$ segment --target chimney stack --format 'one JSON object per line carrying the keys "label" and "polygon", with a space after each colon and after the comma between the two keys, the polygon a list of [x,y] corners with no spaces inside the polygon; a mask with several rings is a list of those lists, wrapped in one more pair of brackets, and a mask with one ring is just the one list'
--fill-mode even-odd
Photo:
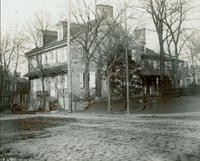
{"label": "chimney stack", "polygon": [[113,18],[113,6],[108,5],[98,4],[96,7],[97,16],[100,17],[109,18]]}

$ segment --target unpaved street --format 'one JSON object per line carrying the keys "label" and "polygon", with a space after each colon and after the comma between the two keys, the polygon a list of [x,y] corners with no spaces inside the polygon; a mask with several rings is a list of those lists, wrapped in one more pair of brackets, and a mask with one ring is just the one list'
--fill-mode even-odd
{"label": "unpaved street", "polygon": [[[112,114],[114,115],[106,114],[102,115],[94,114],[65,114],[52,114],[40,116],[35,115],[33,119],[32,116],[26,116],[30,119],[24,119],[20,121],[20,126],[27,127],[31,119],[37,121],[38,118],[42,125],[40,129],[34,128],[35,122],[30,124],[34,127],[32,128],[26,129],[16,129],[16,119],[10,121],[9,117],[1,120],[1,125],[4,124],[3,128],[0,129],[7,133],[2,132],[0,152],[1,158],[5,157],[14,159],[18,158],[20,160],[54,160],[72,161],[81,160],[85,161],[89,160],[96,161],[119,161],[123,160],[138,161],[200,161],[200,113],[186,113],[188,114],[146,115],[140,115]],[[48,125],[44,123],[48,121]]]}

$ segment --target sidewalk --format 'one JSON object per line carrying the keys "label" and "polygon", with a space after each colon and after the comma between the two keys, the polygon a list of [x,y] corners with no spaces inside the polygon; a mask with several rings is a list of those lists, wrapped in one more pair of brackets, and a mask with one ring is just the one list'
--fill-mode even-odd
{"label": "sidewalk", "polygon": [[92,106],[88,109],[84,111],[76,113],[75,112],[71,113],[67,112],[69,111],[59,112],[60,111],[42,113],[30,114],[24,114],[0,113],[0,120],[18,119],[23,118],[38,117],[42,116],[59,117],[65,117],[86,118],[94,118],[98,116],[107,117],[119,117],[119,115],[123,115],[126,117],[146,116],[146,115],[151,116],[155,116],[160,115],[165,116],[184,116],[182,115],[200,116],[200,97],[187,97],[183,96],[185,97],[180,97],[167,99],[160,101],[152,101],[147,103],[147,106],[145,110],[141,111],[143,104],[131,102],[130,105],[130,111],[131,115],[126,115],[126,111],[121,111],[122,106],[123,108],[123,103],[121,103],[113,104],[113,114],[108,113],[107,110],[107,105],[104,101],[104,103],[98,103],[92,104]]}
{"label": "sidewalk", "polygon": [[[191,96],[184,96],[180,97],[172,98],[159,99],[153,98],[148,100],[147,102],[147,106],[145,110],[141,111],[143,105],[142,103],[130,102],[130,113],[133,114],[156,114],[175,113],[195,112],[200,112],[200,97],[198,96],[193,97]],[[95,103],[87,110],[83,112],[90,113],[107,113],[107,103],[103,102],[105,103]],[[121,111],[122,106],[123,108],[123,103],[115,103],[117,104],[113,104],[112,107],[114,113],[126,113],[126,111]]]}

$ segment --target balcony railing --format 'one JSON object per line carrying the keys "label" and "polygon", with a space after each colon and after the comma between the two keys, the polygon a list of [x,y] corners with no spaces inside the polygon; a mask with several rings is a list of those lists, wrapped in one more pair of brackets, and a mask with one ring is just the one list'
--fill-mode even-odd
{"label": "balcony railing", "polygon": [[[156,67],[146,66],[142,68],[142,74],[145,75],[160,75],[160,67],[158,66],[155,68]],[[173,71],[170,66],[165,66],[165,69],[164,74],[168,76],[174,73],[173,72]]]}

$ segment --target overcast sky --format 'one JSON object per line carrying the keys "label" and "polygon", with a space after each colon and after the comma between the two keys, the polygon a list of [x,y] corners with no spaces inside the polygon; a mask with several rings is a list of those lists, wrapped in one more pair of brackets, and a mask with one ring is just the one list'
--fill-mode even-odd
{"label": "overcast sky", "polygon": [[[18,26],[24,25],[26,24],[28,20],[32,18],[34,14],[42,10],[48,12],[51,16],[52,19],[55,24],[58,19],[59,19],[59,15],[62,11],[63,9],[62,5],[66,3],[67,5],[67,0],[1,0],[1,14],[2,30],[3,34],[6,30],[8,30],[12,29],[12,26],[15,25],[20,25]],[[108,0],[98,0],[99,2],[103,3],[107,3],[110,1]]]}
{"label": "overcast sky", "polygon": [[[28,21],[33,18],[34,14],[40,11],[43,11],[49,13],[51,17],[51,19],[53,23],[57,23],[60,19],[59,15],[64,9],[63,5],[67,5],[68,0],[1,0],[1,27],[2,33],[3,35],[6,31],[10,32],[8,31],[15,29],[16,25],[17,25],[19,29],[26,25]],[[188,22],[193,27],[200,29],[200,0],[190,0],[192,6],[196,7],[194,14],[190,17],[193,21]],[[115,5],[121,1],[126,1],[129,3],[136,4],[137,0],[97,0],[97,3],[108,4],[114,5],[114,9],[115,8],[117,7]],[[149,47],[154,50],[159,50],[155,42],[156,34],[154,33],[155,34],[151,34],[147,35],[148,47]],[[87,0],[85,1],[92,3],[94,5],[95,0]],[[76,0],[70,0],[73,2]],[[67,9],[66,12],[67,14]]]}
{"label": "overcast sky", "polygon": [[[36,12],[43,11],[48,12],[51,16],[52,21],[55,23],[59,20],[59,15],[63,10],[62,4],[67,4],[68,0],[1,0],[2,5],[1,6],[1,14],[2,30],[3,34],[7,29],[8,31],[13,28],[12,27],[16,25],[21,26],[25,25],[33,16]],[[200,21],[200,8],[196,9],[199,13],[196,14],[191,18],[196,19],[196,23],[195,21],[192,22],[195,27],[197,24],[200,28],[200,26],[197,21]],[[116,4],[118,1],[122,1],[124,0],[97,0],[97,3],[112,4],[112,1]],[[200,7],[200,0],[191,0],[191,4],[196,7]],[[138,0],[127,0],[125,1],[135,4],[132,2],[136,1],[135,2]],[[95,0],[85,0],[88,1],[93,1],[93,5]],[[74,0],[72,0],[73,3]]]}

